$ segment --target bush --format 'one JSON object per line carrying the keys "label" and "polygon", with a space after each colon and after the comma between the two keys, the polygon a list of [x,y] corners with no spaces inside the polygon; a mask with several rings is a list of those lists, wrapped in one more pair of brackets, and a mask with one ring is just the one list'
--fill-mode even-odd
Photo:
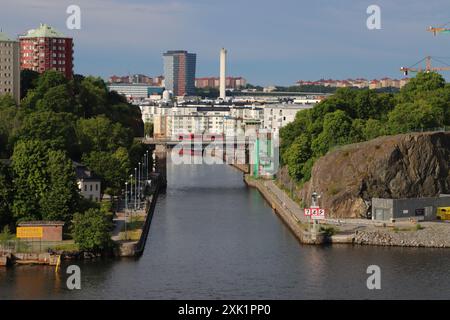
{"label": "bush", "polygon": [[100,209],[90,209],[83,213],[75,213],[72,228],[72,234],[75,241],[79,246],[80,250],[93,251],[99,251],[107,249],[111,246],[111,241],[110,232],[112,225],[110,221]]}

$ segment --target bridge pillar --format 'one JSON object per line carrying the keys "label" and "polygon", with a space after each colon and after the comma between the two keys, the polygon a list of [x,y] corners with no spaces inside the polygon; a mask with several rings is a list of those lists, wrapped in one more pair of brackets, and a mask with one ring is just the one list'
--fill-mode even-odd
{"label": "bridge pillar", "polygon": [[160,174],[161,178],[161,185],[160,187],[164,190],[166,189],[167,185],[167,146],[162,144],[157,144],[156,143],[154,152],[155,156],[155,171]]}

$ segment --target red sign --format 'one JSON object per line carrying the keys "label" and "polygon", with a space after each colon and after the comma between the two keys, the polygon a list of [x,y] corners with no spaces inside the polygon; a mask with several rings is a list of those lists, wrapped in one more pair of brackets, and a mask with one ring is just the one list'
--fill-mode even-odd
{"label": "red sign", "polygon": [[313,219],[324,219],[325,217],[325,209],[322,209],[318,207],[313,207],[309,208],[305,208],[304,210],[304,214],[305,216],[309,216]]}

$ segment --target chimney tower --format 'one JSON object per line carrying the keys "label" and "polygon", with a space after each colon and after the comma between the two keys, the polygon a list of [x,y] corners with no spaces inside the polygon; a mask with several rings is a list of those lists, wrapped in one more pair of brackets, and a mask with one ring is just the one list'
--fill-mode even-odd
{"label": "chimney tower", "polygon": [[220,52],[220,98],[224,100],[225,100],[226,96],[226,62],[227,50],[223,48],[222,48]]}

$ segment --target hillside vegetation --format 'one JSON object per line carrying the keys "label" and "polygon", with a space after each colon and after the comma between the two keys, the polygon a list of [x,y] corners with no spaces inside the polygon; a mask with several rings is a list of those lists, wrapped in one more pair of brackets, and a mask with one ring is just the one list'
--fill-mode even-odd
{"label": "hillside vegetation", "polygon": [[421,72],[397,93],[379,93],[372,90],[362,90],[340,89],[332,96],[318,104],[314,108],[298,112],[294,121],[280,130],[281,146],[280,151],[282,164],[287,167],[290,177],[300,185],[310,180],[312,167],[318,159],[335,147],[353,143],[366,141],[385,135],[392,135],[414,131],[423,131],[439,127],[450,126],[450,86],[441,75],[433,72],[427,73]]}

